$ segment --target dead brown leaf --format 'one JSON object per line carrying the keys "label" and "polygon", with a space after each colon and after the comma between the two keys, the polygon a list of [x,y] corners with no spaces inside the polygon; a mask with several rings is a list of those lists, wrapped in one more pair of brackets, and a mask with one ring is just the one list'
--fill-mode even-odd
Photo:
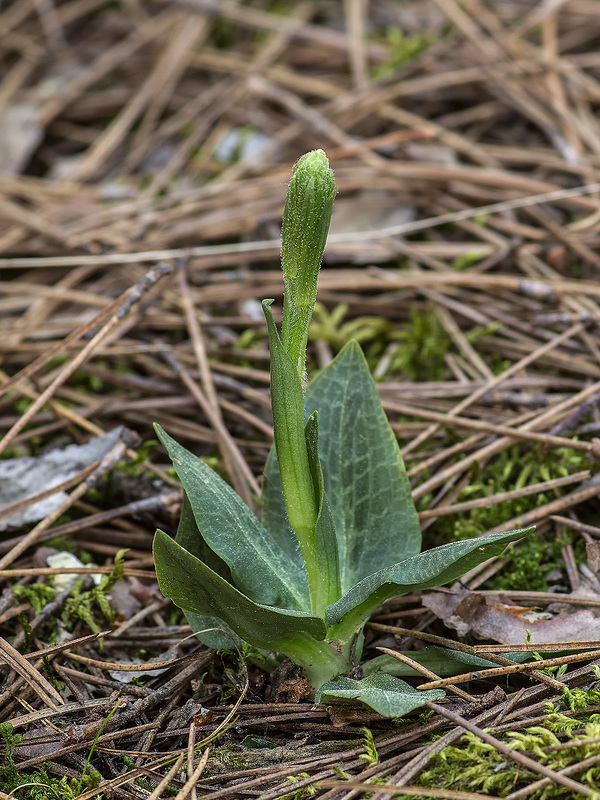
{"label": "dead brown leaf", "polygon": [[571,612],[564,606],[555,614],[549,610],[541,611],[535,607],[519,606],[506,601],[490,600],[482,593],[459,592],[455,593],[440,593],[423,596],[423,604],[462,636],[471,633],[482,639],[488,639],[505,644],[520,644],[528,640],[532,643],[575,642],[588,641],[600,637],[600,617],[590,610],[584,609]]}

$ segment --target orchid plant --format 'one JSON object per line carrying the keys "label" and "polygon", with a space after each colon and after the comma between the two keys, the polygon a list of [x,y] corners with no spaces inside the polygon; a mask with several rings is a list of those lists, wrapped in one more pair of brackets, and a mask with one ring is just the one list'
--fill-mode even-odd
{"label": "orchid plant", "polygon": [[305,389],[305,353],[316,295],[318,274],[329,228],[336,187],[325,153],[320,149],[305,154],[295,165],[286,200],[282,228],[282,261],[285,292],[281,338],[271,311],[272,300],[263,301],[271,358],[271,396],[275,442],[265,467],[261,521],[217,473],[157,427],[158,436],[167,450],[184,489],[182,514],[175,540],[159,529],[154,540],[154,558],[161,592],[183,610],[198,638],[210,647],[231,647],[232,640],[292,660],[299,665],[313,688],[316,702],[340,697],[359,700],[387,716],[399,716],[444,694],[438,690],[420,692],[384,671],[368,671],[365,679],[358,680],[364,625],[374,611],[388,598],[448,584],[532,530],[519,530],[451,543],[423,552],[417,514],[398,445],[359,345],[351,341]]}

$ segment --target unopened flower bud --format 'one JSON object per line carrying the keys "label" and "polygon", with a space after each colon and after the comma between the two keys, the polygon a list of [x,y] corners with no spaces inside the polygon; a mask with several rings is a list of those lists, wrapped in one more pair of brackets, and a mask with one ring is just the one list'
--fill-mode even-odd
{"label": "unopened flower bud", "polygon": [[282,343],[288,355],[298,370],[299,377],[303,380],[305,373],[305,355],[309,329],[316,298],[318,275],[328,233],[336,190],[333,173],[323,150],[314,150],[304,155],[296,162],[286,198],[282,229],[282,264],[285,290],[282,331]]}

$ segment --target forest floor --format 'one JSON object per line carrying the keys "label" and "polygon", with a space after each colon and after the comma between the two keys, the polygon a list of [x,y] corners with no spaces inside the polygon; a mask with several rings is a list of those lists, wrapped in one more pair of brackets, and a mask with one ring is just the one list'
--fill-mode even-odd
{"label": "forest floor", "polygon": [[[274,798],[507,797],[511,800],[596,797],[600,791],[600,527],[598,523],[600,400],[600,3],[589,0],[466,0],[245,2],[205,0],[4,0],[0,16],[0,798],[47,798]],[[366,653],[381,645],[414,654],[433,643],[496,655],[518,648],[560,658],[528,676],[514,668],[449,687],[442,714],[430,709],[395,722],[354,707],[316,705],[300,697],[294,680],[278,685],[243,655],[208,650],[193,637],[182,613],[159,593],[150,552],[155,528],[176,531],[181,491],[151,425],[156,422],[227,477],[226,463],[236,463],[236,490],[258,505],[261,477],[272,440],[267,339],[259,301],[271,297],[280,309],[279,231],[286,186],[295,159],[313,147],[326,150],[339,187],[309,349],[310,376],[353,337],[361,342],[404,457],[422,523],[424,546],[535,524],[536,534],[449,589],[389,601],[366,626]],[[76,561],[47,561],[61,552]]]}

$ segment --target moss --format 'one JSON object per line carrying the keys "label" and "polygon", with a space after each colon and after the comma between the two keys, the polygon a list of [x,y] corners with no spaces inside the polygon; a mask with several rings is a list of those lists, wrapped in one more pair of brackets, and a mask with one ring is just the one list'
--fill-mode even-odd
{"label": "moss", "polygon": [[[584,744],[585,740],[600,738],[600,715],[584,713],[589,706],[597,706],[600,696],[600,690],[593,688],[587,691],[580,689],[566,690],[562,704],[569,710],[583,712],[574,716],[565,716],[554,703],[546,704],[547,717],[544,724],[509,732],[497,736],[513,749],[526,754],[545,766],[557,771],[597,754],[597,744]],[[448,746],[431,761],[429,768],[418,777],[418,785],[430,788],[489,793],[498,796],[504,796],[538,780],[541,775],[526,770],[497,751],[494,746],[483,742],[476,735],[465,733],[457,746]],[[573,793],[564,787],[554,784],[530,794],[531,800],[567,800]],[[581,775],[572,776],[594,791],[600,791],[600,764],[587,770]],[[554,749],[557,745],[561,745],[561,749]]]}
{"label": "moss", "polygon": [[48,766],[44,764],[37,770],[30,773],[21,771],[14,761],[14,750],[22,741],[22,736],[14,733],[11,723],[2,723],[0,727],[0,790],[7,795],[34,800],[73,800],[85,790],[95,789],[100,785],[102,778],[98,770],[92,770],[88,773],[83,775],[80,781],[74,778],[63,777],[59,779],[49,775]]}
{"label": "moss", "polygon": [[318,302],[315,304],[313,321],[310,328],[310,336],[312,340],[323,340],[327,342],[337,351],[341,350],[346,343],[353,339],[361,343],[389,341],[392,331],[392,327],[388,321],[382,317],[376,316],[362,316],[347,320],[348,305],[344,303],[340,304],[329,312],[323,304]]}
{"label": "moss", "polygon": [[[565,476],[590,467],[584,452],[565,447],[557,448],[547,453],[540,446],[532,447],[522,444],[514,444],[495,457],[480,472],[477,465],[472,466],[470,483],[462,490],[456,502],[485,498],[507,491]],[[557,493],[541,492],[439,519],[427,534],[427,547],[451,541],[471,538],[541,506],[556,498]],[[422,498],[418,510],[426,508],[431,501],[431,496]],[[508,555],[511,559],[516,557],[512,552]],[[529,547],[536,547],[532,542]]]}
{"label": "moss", "polygon": [[502,325],[500,322],[491,322],[490,324],[477,326],[465,333],[465,337],[470,344],[476,344],[481,339],[487,336],[492,335],[497,332]]}
{"label": "moss", "polygon": [[[491,745],[483,742],[474,734],[466,733],[458,746],[447,747],[434,759],[430,768],[421,774],[418,783],[423,787],[487,793],[502,796],[531,784],[540,778],[539,774],[528,770],[502,755]],[[538,726],[511,732],[502,739],[514,750],[525,753],[545,766],[557,772],[597,753],[597,745],[585,745],[582,740],[599,737],[600,724],[592,722],[585,725],[583,733],[575,734],[569,732],[560,737],[571,743],[570,747],[552,751],[562,741],[548,726]],[[571,790],[553,783],[529,795],[534,800],[569,800],[573,797]],[[596,766],[575,777],[594,791],[600,791],[600,766]]]}
{"label": "moss", "polygon": [[378,753],[371,730],[367,727],[362,727],[361,730],[363,734],[363,741],[365,749],[365,753],[360,755],[359,758],[364,759],[369,767],[376,765],[380,762],[379,754]]}
{"label": "moss", "polygon": [[[65,551],[73,554],[79,557],[80,549],[76,543],[72,539],[69,535],[62,535],[51,539],[46,542],[46,546],[61,551]],[[71,521],[71,519],[64,519],[61,517],[57,524],[61,524],[65,522]]]}
{"label": "moss", "polygon": [[[258,345],[262,345],[266,337],[264,331],[258,328],[248,328],[241,331],[233,346],[239,350],[249,350]],[[244,366],[251,366],[251,361],[248,359],[244,359],[236,361]]]}
{"label": "moss", "polygon": [[113,571],[108,575],[104,575],[99,585],[88,591],[83,591],[84,580],[77,581],[63,607],[62,622],[70,631],[79,619],[85,622],[94,633],[99,633],[101,629],[94,618],[94,608],[98,607],[105,622],[111,623],[115,616],[115,611],[111,608],[107,596],[117,581],[122,578],[124,567],[124,556],[128,550],[121,550],[115,555]]}
{"label": "moss", "polygon": [[55,598],[57,592],[55,588],[45,583],[36,583],[26,586],[17,584],[13,588],[15,599],[20,603],[29,602],[33,608],[36,614],[39,614],[46,604]]}
{"label": "moss", "polygon": [[488,582],[490,587],[498,590],[505,589],[526,588],[531,591],[548,591],[547,573],[560,563],[560,551],[563,546],[568,543],[567,539],[556,539],[553,535],[539,536],[534,535],[526,538],[520,542],[518,547],[512,548],[506,555],[508,563],[501,571]]}
{"label": "moss", "polygon": [[3,764],[0,764],[0,786],[5,791],[9,790],[2,787],[2,780],[7,784],[12,784],[19,778],[19,771],[14,762],[14,751],[16,747],[22,740],[22,736],[14,733],[13,726],[9,723],[4,723],[0,725],[0,739],[3,745]]}
{"label": "moss", "polygon": [[392,75],[395,70],[413,60],[423,52],[436,40],[436,36],[433,32],[428,30],[407,35],[400,27],[389,27],[385,34],[385,40],[389,47],[389,54],[386,60],[371,70],[371,78],[376,81]]}
{"label": "moss", "polygon": [[[375,367],[388,346],[392,345],[394,349],[385,377],[398,376],[404,380],[421,381],[443,380],[447,373],[445,357],[453,343],[439,320],[434,310],[430,308],[422,309],[412,305],[408,322],[399,331],[384,317],[365,315],[348,319],[348,306],[342,303],[330,311],[318,301],[315,306],[314,317],[310,330],[311,341],[325,340],[337,353],[349,341],[353,339],[359,342],[371,369]],[[475,339],[480,338],[488,333],[478,328],[472,332]],[[309,363],[309,374],[313,374]]]}
{"label": "moss", "polygon": [[61,694],[65,689],[65,683],[59,682],[53,669],[50,660],[47,656],[43,656],[42,659],[43,669],[46,676],[55,690]]}
{"label": "moss", "polygon": [[472,251],[468,251],[457,257],[453,260],[452,265],[453,268],[458,271],[464,271],[480,262],[484,256],[483,251],[473,250]]}
{"label": "moss", "polygon": [[238,25],[224,17],[217,17],[214,22],[209,37],[209,42],[218,49],[227,49],[233,47],[237,42],[240,37]]}
{"label": "moss", "polygon": [[433,310],[420,310],[413,306],[410,313],[408,328],[396,335],[398,348],[393,358],[389,372],[393,374],[399,374],[405,379],[413,381],[436,381],[443,380],[447,372],[445,358],[452,344],[450,338]]}
{"label": "moss", "polygon": [[600,688],[593,688],[586,691],[580,688],[571,689],[567,688],[564,692],[563,697],[563,702],[567,709],[571,711],[585,710],[590,705],[597,705],[600,701]]}
{"label": "moss", "polygon": [[241,753],[238,746],[233,744],[224,744],[213,749],[211,754],[212,758],[221,765],[230,769],[243,769],[247,764],[247,760],[244,753]]}
{"label": "moss", "polygon": [[138,477],[143,476],[151,477],[156,475],[148,464],[151,452],[159,445],[158,439],[150,438],[142,442],[137,448],[135,457],[128,461],[120,462],[118,466],[111,471],[110,476],[110,481],[113,482],[118,479],[118,475],[124,475],[132,477]]}
{"label": "moss", "polygon": [[[317,789],[314,785],[310,784],[295,791],[282,795],[280,800],[305,800],[305,798],[310,798],[316,795]],[[291,784],[295,784],[310,777],[309,773],[305,772],[301,772],[294,776],[288,776],[287,779]]]}
{"label": "moss", "polygon": [[79,390],[88,392],[93,395],[107,393],[107,387],[105,381],[96,375],[90,374],[84,369],[81,368],[74,371],[70,380],[71,384],[79,389]]}

